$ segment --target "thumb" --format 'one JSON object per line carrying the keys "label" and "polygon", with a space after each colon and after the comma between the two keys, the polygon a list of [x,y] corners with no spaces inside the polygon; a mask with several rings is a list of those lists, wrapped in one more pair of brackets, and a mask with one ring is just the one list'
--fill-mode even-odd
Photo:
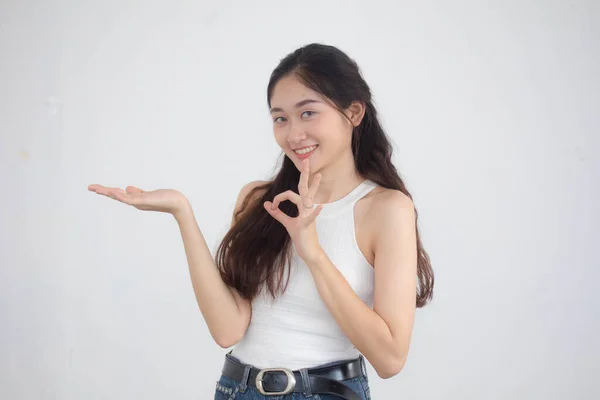
{"label": "thumb", "polygon": [[127,187],[126,188],[126,193],[129,194],[139,194],[143,193],[143,190],[139,188],[133,186],[129,186]]}

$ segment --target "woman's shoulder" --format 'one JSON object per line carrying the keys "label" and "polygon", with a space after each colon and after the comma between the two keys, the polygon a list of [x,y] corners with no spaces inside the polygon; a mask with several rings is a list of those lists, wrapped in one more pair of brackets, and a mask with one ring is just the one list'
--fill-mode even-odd
{"label": "woman's shoulder", "polygon": [[411,198],[399,190],[387,188],[379,185],[375,185],[375,188],[364,197],[368,199],[369,209],[373,209],[374,211],[381,210],[401,208],[414,208]]}
{"label": "woman's shoulder", "polygon": [[399,190],[386,188],[381,186],[378,186],[365,197],[363,212],[366,220],[370,221],[374,228],[383,225],[386,221],[393,220],[402,215],[414,214],[414,204],[410,197]]}
{"label": "woman's shoulder", "polygon": [[268,186],[272,182],[261,180],[255,180],[243,185],[239,192],[238,196],[238,200],[244,200],[251,192],[255,191],[255,193],[261,192],[260,193],[264,192]]}
{"label": "woman's shoulder", "polygon": [[243,185],[238,194],[235,205],[232,220],[232,225],[237,220],[239,216],[238,214],[244,209],[248,202],[260,198],[271,182],[262,180],[255,180]]}
{"label": "woman's shoulder", "polygon": [[377,206],[380,206],[396,208],[398,207],[403,208],[414,208],[413,202],[411,198],[407,195],[401,191],[396,189],[390,189],[379,186],[372,192],[377,192],[375,198],[376,203],[377,201]]}
{"label": "woman's shoulder", "polygon": [[397,221],[396,215],[411,207],[412,202],[408,196],[398,190],[390,189],[377,185],[377,187],[370,191],[357,205],[355,212],[355,219],[357,227],[357,240],[359,247],[371,265],[374,265],[375,251],[379,240],[386,231],[387,222],[393,220]]}

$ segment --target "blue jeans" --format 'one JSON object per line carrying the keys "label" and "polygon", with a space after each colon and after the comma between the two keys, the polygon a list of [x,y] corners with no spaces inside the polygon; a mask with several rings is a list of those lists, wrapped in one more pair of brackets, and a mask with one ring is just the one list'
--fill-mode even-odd
{"label": "blue jeans", "polygon": [[[257,389],[244,383],[233,380],[223,375],[222,374],[216,385],[216,389],[214,399],[217,400],[314,400],[338,400],[342,399],[338,395],[324,394],[294,393],[281,396],[266,396],[259,393]],[[364,358],[360,356],[361,362],[363,366],[363,374],[358,377],[352,379],[340,381],[356,392],[362,400],[370,400],[370,393]],[[341,361],[337,361],[321,365],[324,366],[332,366],[341,363]]]}

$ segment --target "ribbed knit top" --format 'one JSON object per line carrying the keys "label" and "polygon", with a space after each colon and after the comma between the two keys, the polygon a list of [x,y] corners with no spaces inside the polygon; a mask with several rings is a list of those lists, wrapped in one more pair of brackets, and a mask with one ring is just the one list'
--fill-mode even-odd
{"label": "ribbed knit top", "polygon": [[[294,247],[290,272],[290,278],[286,291],[274,300],[264,291],[253,301],[251,322],[244,337],[234,348],[232,354],[242,361],[260,368],[283,367],[293,369],[307,368],[332,361],[358,357],[359,352],[345,335],[331,315],[319,295],[312,275],[305,263],[297,254]],[[347,195],[337,201],[326,203],[316,221],[319,242],[329,258],[346,279],[359,298],[372,309],[373,303],[374,279],[374,269],[365,258],[357,245],[354,220],[354,207],[357,202],[378,186],[370,180],[365,180]]]}

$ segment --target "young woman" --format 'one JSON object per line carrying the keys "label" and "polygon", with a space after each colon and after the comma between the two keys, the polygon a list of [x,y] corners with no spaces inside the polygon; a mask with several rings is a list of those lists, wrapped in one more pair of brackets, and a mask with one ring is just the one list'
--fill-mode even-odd
{"label": "young woman", "polygon": [[410,195],[392,163],[392,147],[380,124],[369,87],[362,77],[356,63],[336,47],[312,43],[299,49],[284,58],[273,72],[268,85],[267,100],[273,124],[274,137],[285,155],[280,170],[272,180],[251,182],[241,189],[236,204],[231,227],[221,243],[214,259],[195,220],[191,205],[181,193],[175,190],[144,191],[134,187],[123,189],[92,185],[88,189],[141,209],[171,213],[179,224],[197,302],[214,340],[224,348],[235,347],[226,355],[221,377],[216,386],[215,399],[369,399],[369,388],[365,365],[365,357],[381,378],[389,378],[399,373],[406,362],[416,308],[424,306],[432,297],[434,278],[428,257],[419,239],[416,211]]}

